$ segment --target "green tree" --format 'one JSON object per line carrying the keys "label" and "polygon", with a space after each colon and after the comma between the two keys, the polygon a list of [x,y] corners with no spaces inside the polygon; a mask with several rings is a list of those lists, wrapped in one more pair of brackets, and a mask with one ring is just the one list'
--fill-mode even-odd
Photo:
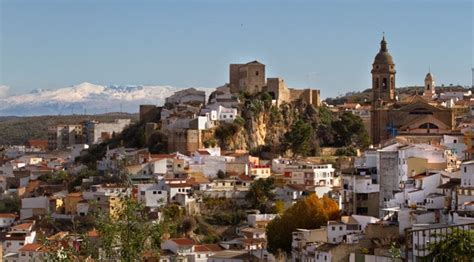
{"label": "green tree", "polygon": [[20,198],[16,195],[11,195],[13,196],[7,196],[3,197],[0,201],[0,213],[18,213],[20,210],[21,206],[21,202]]}
{"label": "green tree", "polygon": [[273,203],[275,196],[274,191],[275,187],[274,178],[268,178],[266,179],[260,179],[256,180],[252,183],[248,192],[246,195],[246,201],[250,204],[252,208],[260,210],[260,212],[264,213],[273,212],[274,208],[273,207]]}
{"label": "green tree", "polygon": [[289,149],[292,151],[293,157],[299,156],[303,156],[307,155],[310,149],[310,140],[312,136],[313,132],[312,126],[301,119],[297,119],[293,124],[288,132],[284,134],[283,143],[285,149]]}
{"label": "green tree", "polygon": [[344,112],[337,121],[332,122],[332,127],[334,130],[335,138],[335,142],[337,146],[343,146],[347,147],[349,146],[353,146],[361,148],[367,148],[370,144],[370,140],[366,129],[361,118],[349,112]]}
{"label": "green tree", "polygon": [[120,210],[116,213],[116,217],[112,218],[107,214],[103,214],[99,215],[96,222],[97,230],[100,236],[101,244],[100,246],[104,251],[107,257],[111,259],[119,259],[122,261],[134,261],[139,260],[143,251],[159,251],[163,229],[162,224],[157,223],[149,219],[144,205],[137,202],[133,199],[127,197],[122,200],[122,204]]}
{"label": "green tree", "polygon": [[314,193],[309,196],[300,200],[284,212],[281,216],[276,218],[269,223],[266,229],[268,244],[267,248],[271,252],[275,254],[280,250],[289,254],[291,251],[292,233],[298,228],[309,229],[315,229],[325,225],[330,218],[337,218],[333,213],[333,208],[338,205],[333,200],[329,199],[318,198]]}
{"label": "green tree", "polygon": [[456,228],[451,231],[451,233],[446,235],[440,234],[436,234],[433,236],[441,239],[438,241],[432,242],[428,244],[428,249],[430,252],[428,259],[431,261],[472,261],[474,254],[474,232],[468,229],[467,230],[463,230]]}

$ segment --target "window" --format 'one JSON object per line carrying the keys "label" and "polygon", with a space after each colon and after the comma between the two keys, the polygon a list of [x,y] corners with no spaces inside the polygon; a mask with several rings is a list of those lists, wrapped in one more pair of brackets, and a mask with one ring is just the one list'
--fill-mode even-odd
{"label": "window", "polygon": [[332,228],[333,232],[335,229],[334,225]]}
{"label": "window", "polygon": [[156,195],[157,193],[157,191],[152,191],[154,192],[152,193]]}
{"label": "window", "polygon": [[255,74],[257,77],[259,75],[259,71],[256,71]]}
{"label": "window", "polygon": [[333,238],[333,242],[336,242],[336,238]]}
{"label": "window", "polygon": [[342,231],[343,229],[341,225],[339,229]]}

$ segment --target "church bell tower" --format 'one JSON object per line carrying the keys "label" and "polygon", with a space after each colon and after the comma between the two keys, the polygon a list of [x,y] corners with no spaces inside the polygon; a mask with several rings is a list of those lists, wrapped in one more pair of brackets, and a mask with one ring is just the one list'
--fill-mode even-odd
{"label": "church bell tower", "polygon": [[372,143],[376,145],[393,136],[395,130],[392,122],[389,116],[386,104],[395,102],[395,65],[392,57],[388,51],[387,44],[384,35],[380,43],[380,49],[375,58],[373,63],[371,72],[372,76],[372,93],[371,122],[370,135],[372,139]]}
{"label": "church bell tower", "polygon": [[435,94],[435,80],[433,75],[432,75],[430,71],[426,76],[424,81],[425,83],[424,93],[424,97],[431,99],[432,99]]}
{"label": "church bell tower", "polygon": [[375,107],[379,106],[384,103],[391,102],[395,102],[395,65],[392,57],[388,51],[387,44],[384,35],[380,43],[380,49],[375,58],[373,63],[371,72],[372,74],[372,106]]}

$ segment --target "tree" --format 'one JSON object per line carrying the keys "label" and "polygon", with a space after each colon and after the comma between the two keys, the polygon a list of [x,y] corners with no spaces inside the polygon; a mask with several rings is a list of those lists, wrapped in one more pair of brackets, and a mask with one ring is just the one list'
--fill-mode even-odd
{"label": "tree", "polygon": [[269,223],[266,229],[268,244],[268,250],[275,254],[280,250],[289,254],[291,252],[292,234],[297,228],[310,229],[315,229],[325,225],[330,218],[337,219],[334,208],[338,205],[334,201],[328,198],[318,198],[314,193],[309,196],[300,200],[284,212],[284,214],[276,218]]}
{"label": "tree", "polygon": [[149,219],[144,205],[137,202],[133,199],[127,197],[122,200],[122,204],[120,210],[116,213],[116,217],[112,218],[107,214],[99,215],[96,225],[101,239],[101,247],[104,251],[107,257],[111,259],[120,259],[123,261],[132,261],[139,260],[143,251],[156,251],[160,250],[161,237],[163,232],[163,228],[161,224],[155,222]]}
{"label": "tree", "polygon": [[434,237],[440,238],[440,240],[428,244],[428,249],[430,252],[428,259],[431,261],[471,261],[474,256],[474,232],[468,229],[464,230],[458,228],[454,228],[451,233],[446,235],[440,234],[434,234]]}
{"label": "tree", "polygon": [[246,199],[250,204],[252,208],[260,210],[260,212],[264,213],[268,213],[269,211],[273,210],[273,203],[275,196],[274,191],[275,187],[274,178],[268,178],[266,179],[260,179],[256,180],[252,183],[248,192],[246,195]]}
{"label": "tree", "polygon": [[366,129],[361,118],[349,112],[344,112],[341,116],[339,120],[332,122],[332,127],[334,130],[335,137],[335,141],[336,145],[341,146],[356,146],[362,148],[367,148],[370,144],[370,140]]}
{"label": "tree", "polygon": [[181,229],[187,238],[188,237],[189,237],[192,232],[196,229],[197,224],[194,218],[192,217],[187,217],[185,218],[184,218],[182,223],[181,224]]}
{"label": "tree", "polygon": [[219,179],[225,179],[230,177],[224,172],[225,171],[220,170],[219,169],[216,175]]}
{"label": "tree", "polygon": [[313,130],[312,126],[308,123],[305,122],[301,119],[297,119],[293,124],[288,132],[284,134],[283,140],[284,148],[287,149],[291,149],[294,158],[298,155],[303,156],[308,155],[310,144],[310,139],[312,135]]}
{"label": "tree", "polygon": [[19,213],[21,206],[21,202],[20,198],[16,195],[12,195],[10,196],[6,196],[1,199],[0,204],[0,213]]}

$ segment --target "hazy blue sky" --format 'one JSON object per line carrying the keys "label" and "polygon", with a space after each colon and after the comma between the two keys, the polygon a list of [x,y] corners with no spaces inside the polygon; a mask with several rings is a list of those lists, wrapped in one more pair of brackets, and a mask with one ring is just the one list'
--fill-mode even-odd
{"label": "hazy blue sky", "polygon": [[23,93],[38,88],[58,88],[87,81],[98,84],[156,84],[183,87],[193,86],[214,87],[228,81],[228,63],[245,62],[256,59],[267,65],[267,76],[281,76],[291,87],[305,87],[309,85],[320,89],[324,97],[370,87],[370,69],[382,35],[385,30],[389,50],[393,55],[397,71],[397,86],[421,84],[430,66],[438,83],[470,85],[473,60],[473,36],[474,12],[473,1],[372,1],[253,1],[219,0],[185,1],[126,1],[84,0],[80,1],[0,0],[1,15],[0,50],[1,65],[0,85],[9,85],[13,94]]}

